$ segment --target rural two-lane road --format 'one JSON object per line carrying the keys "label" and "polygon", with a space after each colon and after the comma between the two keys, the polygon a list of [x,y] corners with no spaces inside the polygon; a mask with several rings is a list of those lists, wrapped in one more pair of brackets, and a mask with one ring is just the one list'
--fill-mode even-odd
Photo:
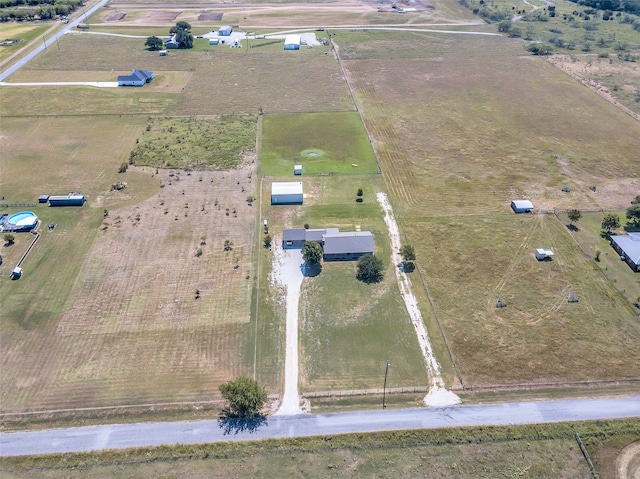
{"label": "rural two-lane road", "polygon": [[0,456],[8,456],[115,449],[172,444],[193,444],[224,441],[244,441],[248,440],[378,431],[465,426],[521,424],[640,417],[640,395],[626,398],[509,403],[488,405],[455,406],[442,408],[373,411],[322,415],[271,416],[260,422],[249,423],[237,422],[221,423],[215,420],[109,425],[8,433],[0,433]]}

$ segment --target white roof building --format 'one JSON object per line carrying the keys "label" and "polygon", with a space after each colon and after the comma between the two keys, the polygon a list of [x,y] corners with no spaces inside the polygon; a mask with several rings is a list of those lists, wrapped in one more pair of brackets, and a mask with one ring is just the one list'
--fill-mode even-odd
{"label": "white roof building", "polygon": [[303,182],[272,182],[271,197],[271,204],[302,204],[303,200]]}

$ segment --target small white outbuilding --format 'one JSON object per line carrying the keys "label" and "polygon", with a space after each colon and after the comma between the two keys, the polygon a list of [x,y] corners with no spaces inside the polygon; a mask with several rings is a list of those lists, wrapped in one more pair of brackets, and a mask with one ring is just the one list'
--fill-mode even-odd
{"label": "small white outbuilding", "polygon": [[535,253],[536,259],[540,261],[546,260],[547,258],[551,259],[551,258],[554,254],[552,250],[550,249],[542,248],[538,248]]}
{"label": "small white outbuilding", "polygon": [[511,207],[515,213],[530,213],[534,207],[531,201],[527,200],[513,200],[511,203]]}
{"label": "small white outbuilding", "polygon": [[294,165],[294,175],[302,175],[302,165]]}
{"label": "small white outbuilding", "polygon": [[284,46],[284,50],[298,50],[300,49],[301,41],[301,37],[300,35],[290,34],[292,35],[287,35],[285,38]]}
{"label": "small white outbuilding", "polygon": [[286,204],[303,204],[303,182],[272,182],[271,199],[271,204],[275,205]]}

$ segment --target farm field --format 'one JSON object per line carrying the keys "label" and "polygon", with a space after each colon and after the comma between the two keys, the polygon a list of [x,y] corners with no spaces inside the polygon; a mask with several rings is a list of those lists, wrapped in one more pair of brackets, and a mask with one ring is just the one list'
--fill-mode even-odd
{"label": "farm field", "polygon": [[[502,215],[464,216],[442,216],[426,219],[405,217],[404,226],[423,241],[416,244],[417,255],[428,260],[420,263],[434,300],[435,309],[443,324],[462,378],[468,388],[505,384],[534,383],[567,383],[578,381],[633,378],[640,365],[640,355],[636,346],[640,338],[640,329],[635,315],[621,295],[573,240],[562,223],[552,215],[517,216],[509,213]],[[534,251],[538,247],[551,248],[555,254],[552,261],[536,261]],[[568,303],[567,298],[570,291],[578,295],[579,303]],[[507,302],[506,308],[495,308],[498,297]]]}
{"label": "farm field", "polygon": [[10,39],[14,40],[18,39],[21,41],[12,45],[0,46],[0,62],[4,61],[21,48],[28,42],[36,38],[50,28],[52,24],[43,24],[39,23],[35,24],[21,24],[13,23],[7,24],[0,24],[0,37],[3,40]]}
{"label": "farm field", "polygon": [[359,174],[378,173],[379,171],[374,153],[358,112],[342,112],[290,115],[266,115],[263,124],[262,155],[262,173],[267,176],[282,176],[291,175],[294,164],[302,164],[304,175],[326,174]]}
{"label": "farm field", "polygon": [[[383,32],[372,39],[370,34],[346,33],[335,40],[368,129],[372,135],[385,180],[402,214],[430,216],[455,212],[484,214],[504,211],[512,198],[530,197],[535,206],[543,209],[576,207],[614,209],[626,204],[640,186],[640,172],[634,152],[640,151],[640,125],[633,119],[539,58],[525,55],[520,44],[509,39],[427,34],[423,35],[394,33],[394,49],[382,47],[388,37]],[[572,194],[568,196],[560,190],[565,185],[571,186]],[[404,66],[410,61],[411,73],[407,73]],[[597,195],[588,189],[597,184]]]}

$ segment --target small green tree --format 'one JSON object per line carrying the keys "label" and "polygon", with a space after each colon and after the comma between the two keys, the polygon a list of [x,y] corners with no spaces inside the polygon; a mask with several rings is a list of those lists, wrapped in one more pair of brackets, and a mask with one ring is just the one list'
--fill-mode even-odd
{"label": "small green tree", "polygon": [[271,236],[267,234],[263,239],[264,246],[268,248],[269,247],[270,247],[272,242],[272,238]]}
{"label": "small green tree", "polygon": [[306,264],[310,266],[313,266],[317,264],[321,261],[323,255],[323,251],[321,245],[314,241],[306,241],[302,249],[302,256]]}
{"label": "small green tree", "polygon": [[15,243],[15,236],[12,234],[5,234],[3,237],[4,240],[6,245],[9,246]]}
{"label": "small green tree", "polygon": [[631,204],[640,204],[640,195],[639,195],[635,197],[634,200],[631,201]]}
{"label": "small green tree", "polygon": [[573,226],[573,223],[579,221],[582,216],[581,212],[576,209],[572,209],[574,210],[569,210],[567,213],[568,218],[570,221],[570,225]]}
{"label": "small green tree", "polygon": [[231,251],[233,246],[233,242],[232,241],[227,239],[224,243],[224,251]]}
{"label": "small green tree", "polygon": [[620,219],[618,215],[614,214],[607,214],[603,219],[601,224],[601,228],[606,231],[607,234],[610,234],[612,230],[616,229],[620,227]]}
{"label": "small green tree", "polygon": [[245,375],[242,375],[219,386],[219,389],[223,397],[228,403],[228,414],[235,417],[250,417],[258,415],[268,399],[266,389],[259,384],[257,380]]}
{"label": "small green tree", "polygon": [[118,168],[118,173],[126,173],[126,172],[129,167],[129,162],[128,164],[125,160],[124,162],[120,163],[120,168]]}
{"label": "small green tree", "polygon": [[402,257],[404,262],[410,262],[415,261],[416,257],[414,248],[413,246],[409,244],[405,244],[400,248],[399,252]]}
{"label": "small green tree", "polygon": [[626,210],[626,217],[629,222],[630,223],[634,225],[639,225],[640,223],[640,204],[634,204]]}
{"label": "small green tree", "polygon": [[363,195],[363,190],[362,188],[358,188],[357,192],[357,196],[360,197],[364,196]]}
{"label": "small green tree", "polygon": [[357,263],[357,279],[366,283],[375,283],[380,282],[383,278],[383,263],[381,259],[372,254],[367,254],[360,257]]}
{"label": "small green tree", "polygon": [[162,49],[163,45],[163,40],[155,36],[149,36],[145,42],[145,46],[147,46],[149,50],[154,51]]}

